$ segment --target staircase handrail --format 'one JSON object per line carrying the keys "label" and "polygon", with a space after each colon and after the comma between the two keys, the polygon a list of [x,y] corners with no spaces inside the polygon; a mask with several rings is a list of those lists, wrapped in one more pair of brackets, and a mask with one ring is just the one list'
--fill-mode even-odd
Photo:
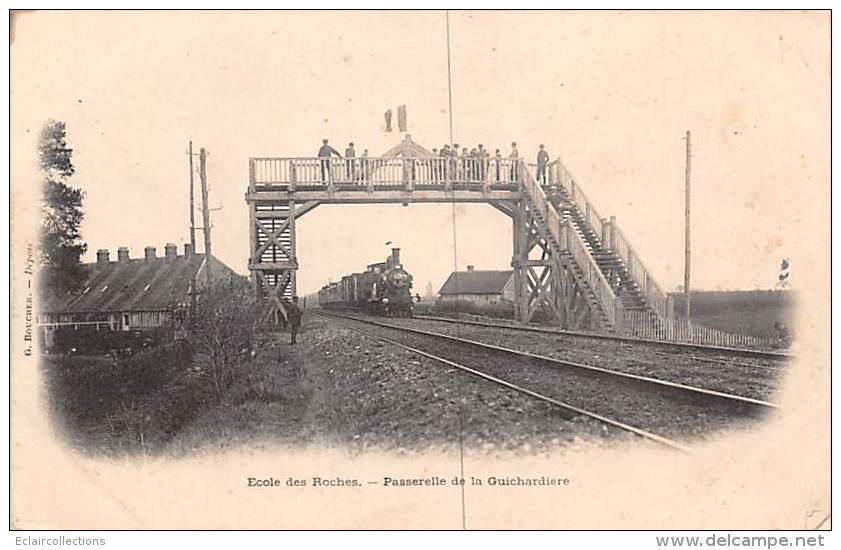
{"label": "staircase handrail", "polygon": [[560,186],[566,191],[572,202],[577,206],[589,228],[602,240],[603,219],[605,220],[597,210],[560,159],[560,158],[550,163],[549,172],[553,177],[549,180],[553,183]]}
{"label": "staircase handrail", "polygon": [[615,252],[626,266],[626,270],[638,286],[647,303],[663,320],[671,317],[671,303],[667,295],[652,276],[638,254],[620,228],[614,222],[611,229],[615,243]]}
{"label": "staircase handrail", "polygon": [[567,225],[565,233],[566,241],[563,246],[575,259],[585,279],[598,300],[610,323],[615,327],[621,325],[623,319],[621,301],[616,295],[590,252],[587,248],[582,238],[571,226]]}

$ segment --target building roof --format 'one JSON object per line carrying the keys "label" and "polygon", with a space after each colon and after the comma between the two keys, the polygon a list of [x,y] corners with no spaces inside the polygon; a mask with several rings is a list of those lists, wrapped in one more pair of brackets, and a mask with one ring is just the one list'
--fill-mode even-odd
{"label": "building roof", "polygon": [[[158,311],[165,310],[188,299],[190,286],[194,277],[201,277],[205,263],[205,254],[194,254],[190,256],[180,256],[170,259],[158,257],[147,262],[145,259],[132,259],[124,263],[112,261],[100,267],[96,262],[82,265],[89,277],[78,293],[62,293],[44,287],[39,294],[41,313],[121,312],[134,311]],[[238,276],[223,263],[211,257],[214,278]]]}
{"label": "building roof", "polygon": [[431,152],[412,140],[410,135],[406,134],[404,140],[381,155],[382,158],[395,158],[400,156],[408,158],[430,158],[435,156]]}
{"label": "building roof", "polygon": [[514,272],[510,270],[471,270],[471,271],[452,272],[446,281],[439,291],[439,295],[484,294],[501,294],[506,284]]}

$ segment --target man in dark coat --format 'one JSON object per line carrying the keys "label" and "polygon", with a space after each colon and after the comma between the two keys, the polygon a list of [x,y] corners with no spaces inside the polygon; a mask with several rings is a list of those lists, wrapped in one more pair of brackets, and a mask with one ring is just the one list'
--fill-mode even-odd
{"label": "man in dark coat", "polygon": [[519,169],[519,154],[516,142],[511,142],[511,152],[509,156],[510,162],[510,181],[514,182],[518,181],[519,177],[518,171]]}
{"label": "man in dark coat", "polygon": [[292,302],[287,305],[287,318],[289,323],[291,336],[291,345],[296,345],[296,337],[301,323],[302,313],[298,305],[298,296],[292,296]]}
{"label": "man in dark coat", "polygon": [[539,151],[537,155],[537,184],[544,186],[547,184],[547,166],[549,159],[549,154],[545,151],[543,143],[539,147]]}
{"label": "man in dark coat", "polygon": [[335,155],[341,158],[341,154],[329,144],[327,139],[323,139],[323,143],[318,152],[318,156],[320,160],[322,181],[326,183],[328,180],[327,175],[330,169],[330,159],[331,155]]}

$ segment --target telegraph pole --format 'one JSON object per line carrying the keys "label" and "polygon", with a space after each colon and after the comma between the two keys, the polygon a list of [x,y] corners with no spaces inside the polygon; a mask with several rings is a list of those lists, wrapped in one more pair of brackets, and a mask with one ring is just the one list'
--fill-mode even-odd
{"label": "telegraph pole", "polygon": [[690,235],[690,182],[691,154],[690,133],[687,129],[686,136],[685,187],[685,258],[684,281],[685,305],[685,317],[688,324],[691,325],[691,304],[690,281],[691,256]]}
{"label": "telegraph pole", "polygon": [[189,150],[188,154],[189,158],[190,180],[190,241],[193,252],[196,253],[195,224],[195,219],[194,212],[195,208],[194,203],[194,178],[193,155],[192,142],[190,139],[189,146]]}
{"label": "telegraph pole", "polygon": [[200,164],[199,168],[202,199],[203,229],[204,239],[205,267],[208,286],[208,290],[210,293],[212,282],[211,257],[211,229],[206,170],[206,160],[207,154],[204,148],[201,148],[199,156]]}

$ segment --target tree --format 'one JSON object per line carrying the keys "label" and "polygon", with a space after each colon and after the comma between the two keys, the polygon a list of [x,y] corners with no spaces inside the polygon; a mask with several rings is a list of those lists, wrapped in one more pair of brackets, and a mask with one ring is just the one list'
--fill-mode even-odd
{"label": "tree", "polygon": [[259,304],[247,283],[242,280],[232,279],[228,281],[218,280],[214,282],[212,288],[205,287],[198,298],[196,306],[191,312],[189,340],[195,353],[196,363],[202,366],[209,375],[217,394],[221,396],[234,380],[251,356],[255,335],[254,327],[258,318]]}
{"label": "tree", "polygon": [[85,275],[80,259],[87,249],[87,245],[81,240],[80,226],[84,216],[82,209],[83,192],[69,185],[67,181],[75,172],[71,159],[73,150],[67,147],[65,123],[59,121],[49,120],[42,129],[39,151],[40,165],[43,181],[41,243],[41,261],[48,268],[44,271],[46,278],[45,283],[61,291],[70,291],[77,290],[85,279]]}

